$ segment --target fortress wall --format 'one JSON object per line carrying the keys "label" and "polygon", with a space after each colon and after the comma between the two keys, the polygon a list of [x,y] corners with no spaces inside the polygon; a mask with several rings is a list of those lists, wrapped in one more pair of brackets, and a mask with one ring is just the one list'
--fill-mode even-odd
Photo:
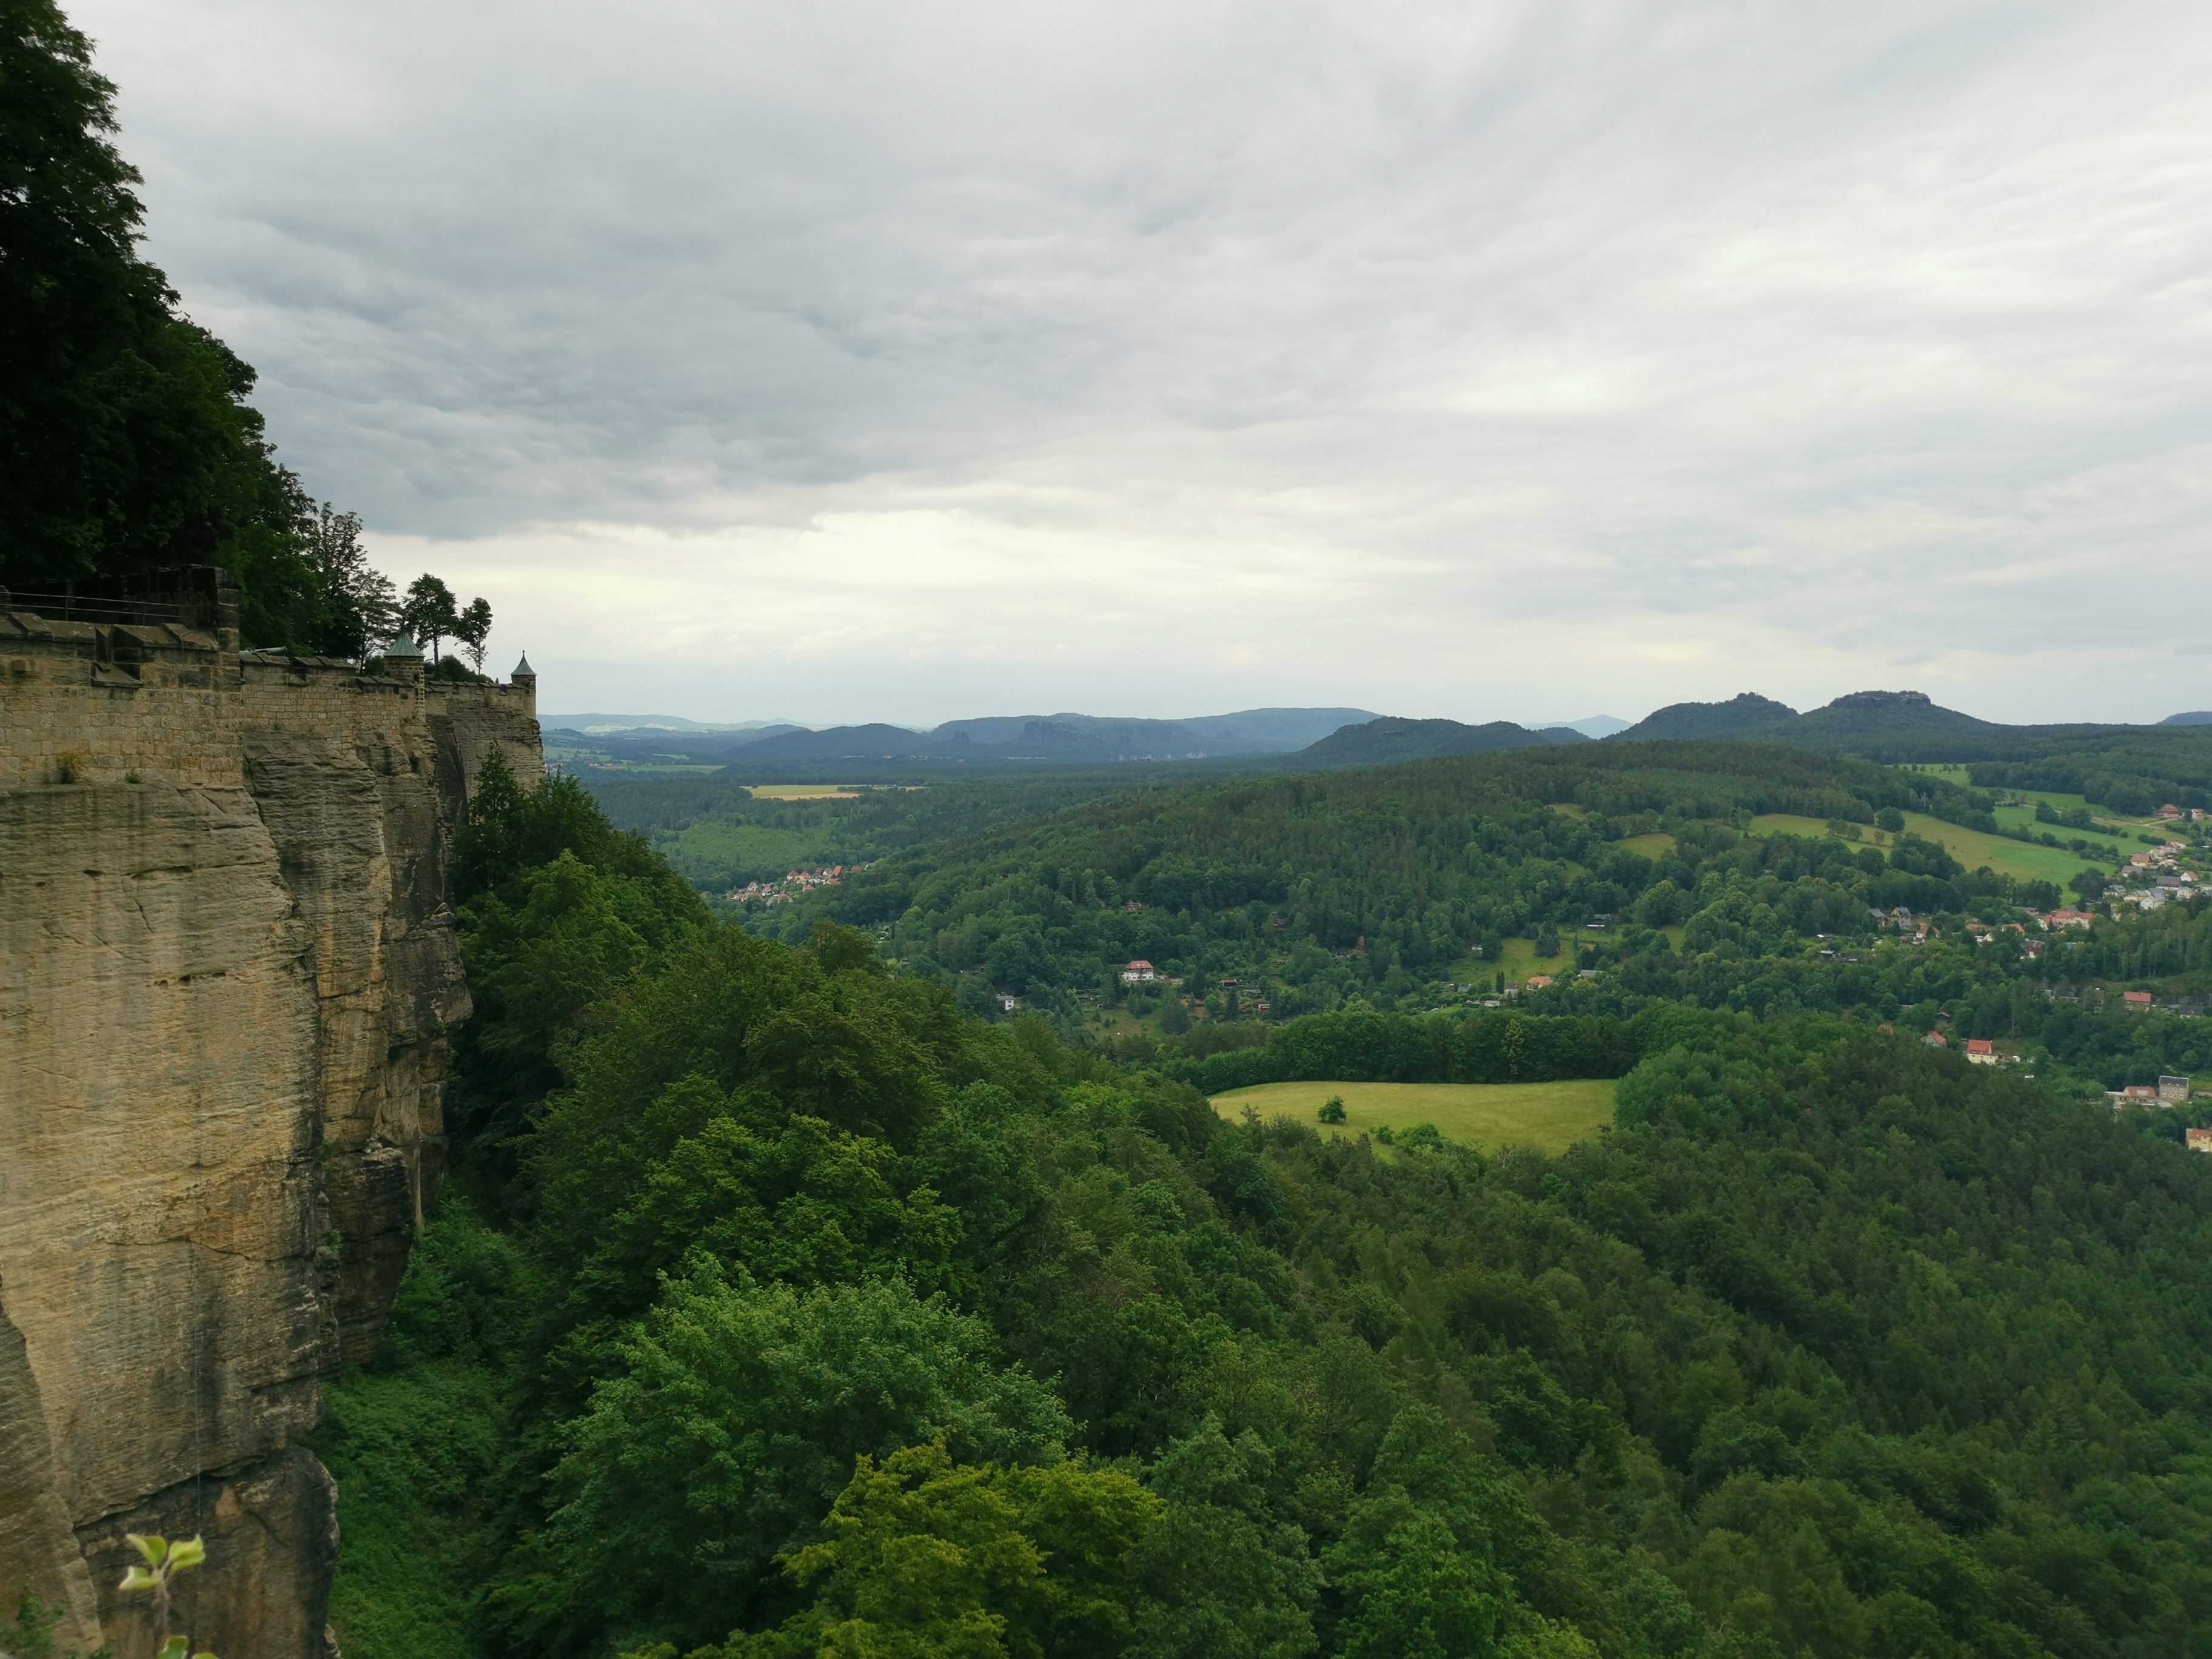
{"label": "fortress wall", "polygon": [[0,1595],[69,1600],[79,1645],[139,1642],[131,1610],[111,1605],[125,1529],[207,1534],[210,1561],[180,1603],[198,1642],[224,1654],[319,1656],[333,1539],[329,1480],[298,1440],[318,1419],[320,1379],[373,1353],[404,1267],[411,1231],[443,1166],[442,1085],[447,1034],[470,1011],[449,899],[452,838],[484,751],[498,741],[526,783],[541,772],[532,685],[447,688],[406,671],[366,676],[341,663],[238,656],[223,630],[94,626],[0,611]]}

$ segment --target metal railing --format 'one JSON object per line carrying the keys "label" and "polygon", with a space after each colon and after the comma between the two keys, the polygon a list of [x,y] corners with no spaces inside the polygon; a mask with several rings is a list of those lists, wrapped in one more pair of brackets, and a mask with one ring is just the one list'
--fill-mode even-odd
{"label": "metal railing", "polygon": [[120,598],[64,593],[40,593],[0,588],[0,611],[31,612],[50,620],[132,624],[175,623],[185,619],[185,607],[178,603],[135,598]]}

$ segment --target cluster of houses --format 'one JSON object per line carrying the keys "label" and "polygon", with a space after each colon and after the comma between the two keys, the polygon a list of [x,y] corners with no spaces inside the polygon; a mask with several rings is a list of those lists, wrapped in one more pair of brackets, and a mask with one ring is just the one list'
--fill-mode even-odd
{"label": "cluster of houses", "polygon": [[2179,867],[2180,856],[2188,850],[2187,843],[2172,840],[2157,848],[2131,855],[2128,874],[2136,880],[2148,878],[2148,884],[2135,889],[2117,882],[2106,889],[2107,897],[2134,904],[2145,910],[2154,909],[2175,898],[2191,898],[2202,890],[2196,872]]}
{"label": "cluster of houses", "polygon": [[2155,1085],[2129,1085],[2119,1091],[2107,1091],[2108,1097],[2115,1105],[2132,1104],[2157,1106],[2170,1109],[2187,1103],[2192,1095],[2192,1079],[2187,1076],[2161,1075]]}
{"label": "cluster of houses", "polygon": [[1934,927],[1929,918],[1918,917],[1907,907],[1900,906],[1887,911],[1876,907],[1869,907],[1869,917],[1877,928],[1893,928],[1902,937],[1909,936],[1911,943],[1923,945],[1930,937],[1941,938],[1941,931]]}
{"label": "cluster of houses", "polygon": [[848,874],[872,866],[849,866],[840,864],[808,871],[793,870],[781,879],[765,882],[754,882],[726,895],[729,902],[769,905],[789,902],[812,889],[839,884]]}

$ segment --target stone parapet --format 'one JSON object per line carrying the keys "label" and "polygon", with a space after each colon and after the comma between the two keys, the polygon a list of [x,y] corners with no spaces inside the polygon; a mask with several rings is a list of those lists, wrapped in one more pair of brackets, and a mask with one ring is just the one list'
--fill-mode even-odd
{"label": "stone parapet", "polygon": [[69,620],[0,609],[0,1595],[69,1600],[80,1648],[135,1638],[109,1588],[115,1541],[143,1516],[209,1536],[210,1561],[195,1636],[215,1651],[318,1659],[331,1553],[329,1486],[298,1442],[319,1415],[319,1380],[372,1354],[443,1160],[442,1091],[447,1036],[469,1012],[450,894],[453,838],[486,752],[497,742],[526,785],[542,774],[533,689],[377,675],[335,660],[237,653],[231,627]]}

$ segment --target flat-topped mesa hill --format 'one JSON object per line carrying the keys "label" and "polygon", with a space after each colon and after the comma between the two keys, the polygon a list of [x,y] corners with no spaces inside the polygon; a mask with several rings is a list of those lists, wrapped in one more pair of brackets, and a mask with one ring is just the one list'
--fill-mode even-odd
{"label": "flat-topped mesa hill", "polygon": [[235,591],[221,573],[201,569],[118,599],[0,599],[0,1588],[69,1604],[63,1645],[150,1652],[143,1604],[118,1605],[125,1532],[207,1535],[213,1570],[179,1581],[185,1623],[215,1652],[265,1659],[319,1659],[336,1540],[331,1482],[301,1438],[319,1419],[320,1380],[374,1352],[404,1268],[413,1225],[441,1176],[446,1035],[470,1013],[449,895],[452,841],[482,761],[495,743],[526,783],[543,772],[532,675],[496,685],[425,680],[419,656],[362,672],[349,663],[239,651]]}
{"label": "flat-topped mesa hill", "polygon": [[1927,694],[1914,690],[1866,690],[1843,695],[1822,708],[1801,714],[1784,704],[1749,692],[1715,703],[1685,702],[1663,708],[1606,741],[1735,739],[1807,748],[1877,760],[1936,762],[1991,757],[2011,744],[2103,735],[2151,733],[2159,728],[2094,723],[2012,725],[1985,720],[1936,704]]}

